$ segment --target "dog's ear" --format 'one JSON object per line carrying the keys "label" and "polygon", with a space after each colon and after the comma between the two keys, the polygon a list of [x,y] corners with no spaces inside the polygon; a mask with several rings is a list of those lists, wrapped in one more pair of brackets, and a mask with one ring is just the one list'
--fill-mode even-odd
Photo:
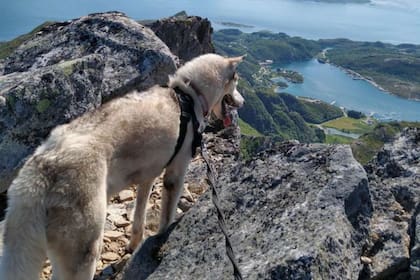
{"label": "dog's ear", "polygon": [[227,58],[230,64],[235,68],[236,68],[239,63],[243,61],[243,60],[246,56],[246,54],[241,56],[235,57],[233,57]]}

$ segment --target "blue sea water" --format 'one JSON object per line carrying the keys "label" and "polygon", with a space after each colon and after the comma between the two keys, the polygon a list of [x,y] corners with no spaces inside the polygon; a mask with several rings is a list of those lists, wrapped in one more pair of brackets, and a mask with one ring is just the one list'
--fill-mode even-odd
{"label": "blue sea water", "polygon": [[[124,0],[120,1],[112,0],[0,0],[0,41],[9,40],[29,31],[45,21],[63,21],[79,17],[91,13],[118,10],[135,19],[152,19],[170,16],[182,10],[190,14],[209,18],[216,29],[224,28],[221,22],[234,22],[253,26],[253,28],[242,28],[243,31],[250,32],[264,29],[312,39],[327,38],[345,38],[364,41],[380,41],[394,43],[413,43],[420,44],[420,0],[373,0],[368,4],[332,4],[298,0],[214,0],[208,1],[186,0]],[[329,102],[336,101],[337,105],[370,113],[381,119],[420,120],[420,102],[406,100],[381,92],[367,82],[354,80],[339,69],[329,65],[320,64],[314,61],[289,65],[289,67],[303,73],[306,82],[300,85],[292,85],[286,90],[294,95],[311,96]]]}
{"label": "blue sea water", "polygon": [[332,65],[319,63],[316,59],[306,62],[299,62],[290,64],[284,67],[299,72],[304,76],[304,83],[300,84],[290,84],[288,88],[280,91],[295,95],[308,97],[323,100],[334,105],[363,112],[374,117],[379,120],[387,121],[394,120],[420,121],[420,102],[401,98],[381,91],[367,82],[362,80],[354,80],[342,70]]}

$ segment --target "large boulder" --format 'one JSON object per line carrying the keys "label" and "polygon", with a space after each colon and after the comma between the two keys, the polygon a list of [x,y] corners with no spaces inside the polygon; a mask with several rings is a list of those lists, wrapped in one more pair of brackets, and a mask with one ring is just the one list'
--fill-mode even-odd
{"label": "large boulder", "polygon": [[[360,164],[354,159],[349,146],[330,146],[318,144],[305,145],[291,142],[287,142],[260,154],[245,162],[238,159],[237,140],[227,137],[215,137],[208,139],[212,152],[212,158],[217,170],[221,204],[226,217],[229,234],[245,279],[357,279],[363,266],[359,258],[362,254],[364,241],[368,237],[369,223],[373,211],[366,173]],[[147,240],[127,267],[124,279],[233,279],[233,270],[226,256],[223,236],[218,226],[215,211],[208,191],[166,235],[153,237]],[[195,167],[196,176],[203,178],[205,169]]]}
{"label": "large boulder", "polygon": [[98,107],[104,102],[133,88],[144,89],[156,84],[166,84],[169,75],[175,71],[178,59],[161,40],[149,28],[145,27],[121,13],[114,12],[101,14],[93,14],[75,20],[48,25],[24,43],[2,63],[3,75],[0,76],[0,192],[6,190],[16,172],[25,160],[49,133],[52,128],[59,124],[65,123],[88,111]]}

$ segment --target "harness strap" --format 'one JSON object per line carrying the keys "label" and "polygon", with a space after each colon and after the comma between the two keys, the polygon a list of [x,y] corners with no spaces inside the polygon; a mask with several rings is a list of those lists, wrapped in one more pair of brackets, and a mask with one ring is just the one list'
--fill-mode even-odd
{"label": "harness strap", "polygon": [[191,120],[192,121],[194,133],[191,152],[192,158],[196,153],[196,149],[201,145],[202,139],[202,135],[198,132],[199,124],[196,116],[194,110],[194,103],[193,99],[189,95],[185,93],[179,88],[175,86],[174,90],[181,110],[180,119],[180,127],[179,134],[175,148],[175,151],[166,165],[167,167],[171,163],[181,148],[184,142],[186,136],[188,124]]}

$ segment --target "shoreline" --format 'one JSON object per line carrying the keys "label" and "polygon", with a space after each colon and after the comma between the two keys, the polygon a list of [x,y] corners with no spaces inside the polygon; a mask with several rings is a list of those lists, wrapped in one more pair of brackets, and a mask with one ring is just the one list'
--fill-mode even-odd
{"label": "shoreline", "polygon": [[320,57],[316,56],[315,59],[320,63],[325,63],[333,66],[338,68],[343,71],[348,75],[354,80],[362,80],[367,82],[376,88],[384,93],[392,95],[403,99],[408,100],[419,102],[420,102],[420,99],[416,98],[407,98],[394,93],[384,88],[373,80],[372,78],[364,76],[361,74],[353,70],[335,64],[331,62],[330,61],[327,56],[327,53],[330,48],[326,48],[319,53]]}
{"label": "shoreline", "polygon": [[369,77],[366,77],[357,72],[352,70],[335,64],[328,61],[329,62],[324,62],[326,63],[336,67],[343,71],[351,77],[352,79],[357,80],[361,80],[365,81],[369,83],[376,88],[383,92],[383,93],[392,95],[403,99],[408,100],[419,102],[420,102],[420,99],[414,98],[406,98],[385,89],[374,81],[374,80]]}

